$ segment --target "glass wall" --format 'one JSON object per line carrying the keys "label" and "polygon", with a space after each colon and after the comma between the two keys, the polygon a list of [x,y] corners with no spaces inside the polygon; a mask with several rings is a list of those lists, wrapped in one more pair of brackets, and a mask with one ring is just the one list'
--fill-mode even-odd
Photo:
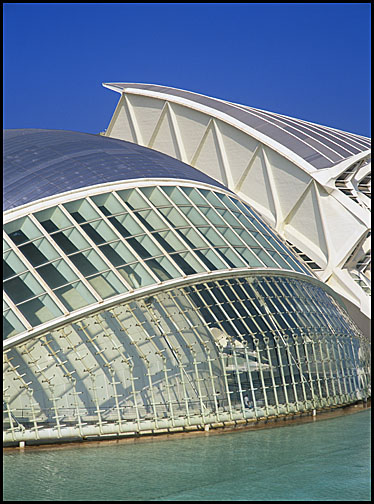
{"label": "glass wall", "polygon": [[5,372],[7,387],[4,394],[6,431],[14,434],[22,428],[42,436],[43,429],[53,426],[56,430],[56,438],[63,435],[65,427],[74,427],[76,434],[83,434],[85,426],[95,426],[102,431],[116,433],[207,424],[230,420],[263,418],[348,404],[370,396],[370,353],[369,344],[333,297],[306,279],[302,281],[282,275],[259,274],[198,283],[193,285],[170,289],[104,310],[5,351]]}
{"label": "glass wall", "polygon": [[135,188],[94,195],[42,210],[5,224],[3,281],[6,303],[4,311],[4,338],[11,337],[55,318],[143,287],[190,275],[220,270],[233,270],[237,268],[274,268],[300,272],[311,276],[309,271],[264,222],[248,207],[227,193],[184,185],[152,187]]}

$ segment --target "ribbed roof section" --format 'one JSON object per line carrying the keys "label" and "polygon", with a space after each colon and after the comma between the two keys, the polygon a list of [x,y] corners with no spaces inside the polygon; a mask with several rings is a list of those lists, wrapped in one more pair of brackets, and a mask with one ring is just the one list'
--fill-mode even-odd
{"label": "ribbed roof section", "polygon": [[322,169],[331,167],[352,156],[370,149],[370,139],[361,136],[278,114],[249,107],[206,96],[188,91],[158,85],[131,83],[107,83],[106,86],[123,91],[134,89],[156,92],[190,100],[201,105],[210,107],[226,114],[276,141],[293,152],[311,165],[314,169]]}
{"label": "ribbed roof section", "polygon": [[4,211],[47,197],[89,186],[137,178],[175,178],[206,183],[222,188],[225,187],[198,170],[182,162],[157,151],[128,142],[92,134],[71,131],[35,129],[4,130],[3,199]]}

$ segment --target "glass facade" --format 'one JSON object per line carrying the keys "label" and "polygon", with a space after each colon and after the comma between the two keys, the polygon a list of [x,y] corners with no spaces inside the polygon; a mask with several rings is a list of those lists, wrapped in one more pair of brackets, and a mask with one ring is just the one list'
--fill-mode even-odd
{"label": "glass facade", "polygon": [[5,214],[3,242],[4,444],[38,443],[179,430],[233,422],[248,422],[272,417],[341,406],[370,397],[370,345],[348,315],[338,296],[315,277],[313,272],[257,214],[230,191],[200,179],[193,181],[177,176],[183,162],[174,166],[169,158],[168,176],[138,181],[124,179],[113,188],[99,182],[81,191],[66,192],[57,199],[40,200]]}
{"label": "glass facade", "polygon": [[198,425],[244,419],[250,420],[337,406],[365,398],[368,394],[368,349],[353,324],[333,297],[307,280],[298,280],[275,274],[257,274],[198,283],[143,297],[94,314],[45,334],[41,337],[10,349],[5,354],[5,373],[12,378],[14,385],[5,395],[6,404],[13,404],[7,411],[10,432],[24,428],[33,430],[36,440],[46,428],[55,428],[57,439],[69,425],[78,435],[96,428],[99,435],[110,432],[117,434],[136,431]]}
{"label": "glass facade", "polygon": [[8,302],[5,308],[3,338],[12,337],[25,330],[22,319],[34,328],[52,319],[136,289],[178,278],[214,271],[242,268],[270,268],[283,269],[312,275],[309,271],[274,233],[251,209],[229,194],[180,184],[180,186],[151,186],[99,194],[45,209],[5,224],[3,286]]}

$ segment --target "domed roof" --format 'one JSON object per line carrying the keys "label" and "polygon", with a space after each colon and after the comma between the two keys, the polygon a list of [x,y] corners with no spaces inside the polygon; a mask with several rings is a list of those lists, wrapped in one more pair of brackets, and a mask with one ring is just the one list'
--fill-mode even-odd
{"label": "domed roof", "polygon": [[92,134],[71,131],[35,129],[4,130],[3,199],[4,211],[47,197],[88,186],[137,178],[174,178],[192,180],[223,187],[220,183],[190,166],[163,153],[125,141]]}

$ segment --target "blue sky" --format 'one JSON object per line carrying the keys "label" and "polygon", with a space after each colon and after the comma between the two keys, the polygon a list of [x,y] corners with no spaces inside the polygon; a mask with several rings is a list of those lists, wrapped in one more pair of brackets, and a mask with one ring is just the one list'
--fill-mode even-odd
{"label": "blue sky", "polygon": [[83,4],[59,3],[4,3],[4,128],[39,128],[62,129],[96,133],[107,127],[119,97],[118,93],[102,88],[102,82],[140,82],[168,85],[307,120],[370,137],[370,21],[371,7],[369,3],[277,3],[254,4],[244,3],[171,3],[87,3]]}

